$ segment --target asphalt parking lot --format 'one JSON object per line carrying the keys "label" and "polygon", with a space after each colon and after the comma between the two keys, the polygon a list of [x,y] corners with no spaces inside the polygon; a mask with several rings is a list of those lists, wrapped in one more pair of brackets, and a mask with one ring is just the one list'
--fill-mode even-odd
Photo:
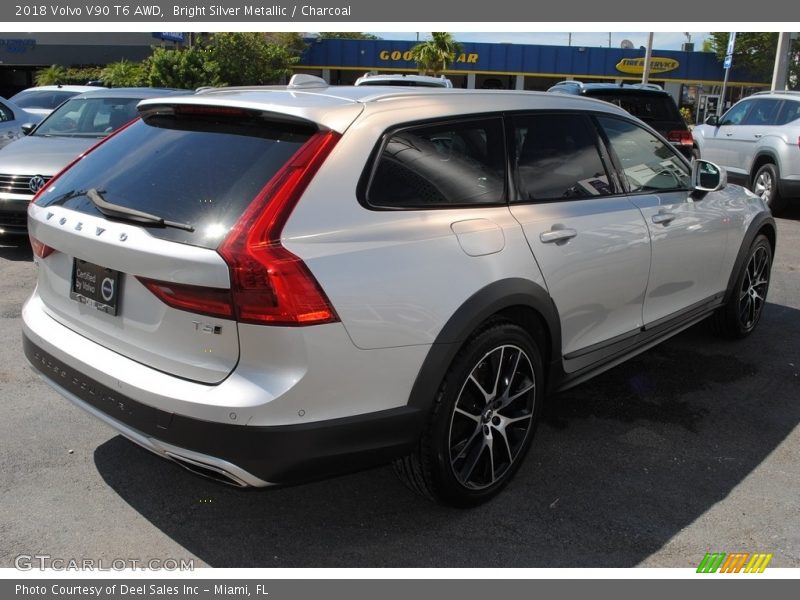
{"label": "asphalt parking lot", "polygon": [[20,308],[36,282],[27,240],[0,239],[0,435],[2,439],[0,501],[0,567],[13,567],[17,555],[45,554],[64,559],[116,560],[191,559],[200,567],[696,567],[706,552],[773,552],[771,567],[800,567],[800,208],[779,219],[779,244],[766,311],[757,332],[741,343],[714,339],[701,325],[577,388],[561,394],[545,416],[530,454],[507,491],[485,506],[467,511],[441,508],[409,493],[386,467],[298,487],[261,491],[240,491],[204,480],[135,446],[61,398],[36,377],[23,358],[20,337]]}

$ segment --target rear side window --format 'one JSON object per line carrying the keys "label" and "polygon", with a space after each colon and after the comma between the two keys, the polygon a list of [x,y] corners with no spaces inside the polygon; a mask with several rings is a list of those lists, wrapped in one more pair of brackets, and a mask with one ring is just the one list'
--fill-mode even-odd
{"label": "rear side window", "polygon": [[190,225],[194,232],[176,228],[147,227],[152,236],[209,248],[216,248],[262,188],[315,131],[312,127],[267,122],[258,115],[220,116],[154,114],[136,122],[97,148],[58,179],[36,203],[44,206],[58,204],[89,214],[101,215],[84,192],[94,187],[107,202],[142,211],[173,221]]}
{"label": "rear side window", "polygon": [[783,125],[791,122],[800,119],[800,102],[790,101],[784,101],[777,118],[776,125]]}
{"label": "rear side window", "polygon": [[515,176],[521,201],[547,201],[605,196],[615,193],[598,150],[597,137],[588,119],[581,114],[538,114],[513,118],[516,150],[515,163]]}
{"label": "rear side window", "polygon": [[370,177],[366,195],[367,204],[372,207],[394,209],[422,209],[477,205],[491,205],[505,203],[505,153],[502,120],[493,118],[408,128],[389,134],[382,147]]}

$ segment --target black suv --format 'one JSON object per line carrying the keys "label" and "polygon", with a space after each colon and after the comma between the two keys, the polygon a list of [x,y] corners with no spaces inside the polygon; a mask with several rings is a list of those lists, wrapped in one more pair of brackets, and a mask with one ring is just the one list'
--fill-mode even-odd
{"label": "black suv", "polygon": [[655,84],[631,84],[587,83],[571,80],[560,82],[548,89],[548,92],[582,95],[599,99],[615,104],[646,123],[667,139],[685,156],[691,160],[693,156],[693,137],[681,115],[671,95]]}

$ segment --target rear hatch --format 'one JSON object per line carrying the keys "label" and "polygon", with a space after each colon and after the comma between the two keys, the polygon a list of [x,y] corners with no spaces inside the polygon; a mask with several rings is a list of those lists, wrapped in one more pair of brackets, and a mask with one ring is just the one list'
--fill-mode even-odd
{"label": "rear hatch", "polygon": [[151,105],[140,119],[102,143],[52,182],[30,208],[29,232],[41,267],[37,291],[46,311],[54,320],[111,350],[159,370],[194,381],[214,384],[224,379],[238,363],[239,344],[236,314],[230,314],[231,270],[218,249],[265,186],[316,133],[317,125],[294,118],[280,119],[260,111],[219,107]]}
{"label": "rear hatch", "polygon": [[646,123],[670,141],[677,145],[692,145],[691,134],[671,97],[665,93],[657,93],[623,88],[617,89],[612,88],[592,90],[591,97],[615,104]]}

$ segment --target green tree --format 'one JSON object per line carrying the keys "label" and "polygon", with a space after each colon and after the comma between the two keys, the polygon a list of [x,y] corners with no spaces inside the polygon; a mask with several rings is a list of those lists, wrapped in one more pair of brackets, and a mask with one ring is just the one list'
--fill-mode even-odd
{"label": "green tree", "polygon": [[456,54],[462,52],[462,47],[460,43],[456,42],[450,33],[444,32],[432,32],[430,40],[419,43],[411,49],[413,58],[422,72],[438,75],[447,69],[448,66],[455,60]]}
{"label": "green tree", "polygon": [[381,39],[380,37],[375,35],[361,32],[320,32],[319,34],[320,38],[327,39],[341,39],[364,40],[377,40]]}
{"label": "green tree", "polygon": [[220,70],[220,77],[229,85],[262,85],[279,83],[287,78],[291,73],[290,67],[299,60],[299,53],[295,54],[287,44],[270,43],[264,33],[248,32],[232,32],[230,33],[218,33],[213,35],[208,46],[208,51],[212,60],[216,62]]}
{"label": "green tree", "polygon": [[[738,32],[736,36],[733,58],[733,66],[742,68],[762,82],[771,82],[776,54],[778,39],[778,32]],[[712,32],[710,40],[710,50],[716,53],[717,57],[721,62],[725,57],[729,36],[728,32]],[[794,59],[790,61],[789,74],[789,81],[797,85],[800,72],[800,41],[794,40],[792,47],[792,55]]]}
{"label": "green tree", "polygon": [[188,89],[192,89],[203,86],[218,86],[224,83],[220,76],[220,66],[212,58],[208,50],[199,46],[179,50],[173,49],[155,48],[149,60],[148,84],[155,87],[168,87]]}
{"label": "green tree", "polygon": [[68,73],[66,68],[60,65],[50,65],[52,66],[37,70],[35,77],[36,86],[65,84],[67,79]]}
{"label": "green tree", "polygon": [[112,87],[135,87],[148,85],[148,73],[146,69],[146,65],[142,63],[136,63],[123,59],[117,62],[109,64],[100,71],[100,78],[104,85]]}
{"label": "green tree", "polygon": [[101,69],[98,67],[72,67],[68,68],[61,65],[52,65],[36,72],[35,79],[36,85],[84,85],[91,81],[99,79]]}

